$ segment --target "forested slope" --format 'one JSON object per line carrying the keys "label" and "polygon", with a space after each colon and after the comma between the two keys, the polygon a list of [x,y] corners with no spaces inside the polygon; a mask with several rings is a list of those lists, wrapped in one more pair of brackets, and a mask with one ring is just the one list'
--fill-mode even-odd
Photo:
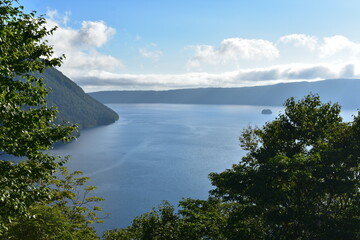
{"label": "forested slope", "polygon": [[345,108],[358,108],[360,104],[360,95],[358,94],[360,87],[360,79],[333,79],[314,82],[303,82],[285,83],[263,86],[232,88],[207,88],[185,89],[162,91],[107,91],[88,93],[94,98],[103,103],[166,103],[189,104],[219,104],[248,105],[281,106],[286,99],[293,96],[299,98],[312,92],[320,95],[324,101],[338,102]]}
{"label": "forested slope", "polygon": [[72,123],[78,123],[81,128],[88,128],[112,123],[120,117],[113,110],[104,105],[85,93],[80,87],[59,71],[53,68],[45,70],[42,76],[43,76],[46,87],[52,89],[48,96],[48,104],[51,106],[57,106],[59,112],[57,116],[57,121],[69,121]]}

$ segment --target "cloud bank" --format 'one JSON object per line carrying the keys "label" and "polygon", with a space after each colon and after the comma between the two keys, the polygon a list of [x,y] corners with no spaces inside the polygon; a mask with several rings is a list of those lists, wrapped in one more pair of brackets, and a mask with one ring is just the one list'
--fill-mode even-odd
{"label": "cloud bank", "polygon": [[218,87],[235,87],[254,86],[272,84],[283,82],[296,81],[308,81],[335,78],[343,78],[354,77],[354,71],[355,65],[349,64],[339,66],[329,65],[304,65],[294,64],[292,65],[282,65],[265,68],[248,69],[221,73],[217,74],[213,74],[205,72],[196,72],[181,74],[114,74],[106,72],[90,72],[85,76],[77,78],[78,83],[83,86],[85,90],[90,92],[97,91],[101,88],[103,90],[114,90],[118,89],[127,90],[136,90],[140,89],[147,90],[162,90],[183,88]]}
{"label": "cloud bank", "polygon": [[[282,36],[274,41],[262,39],[228,38],[224,39],[217,45],[199,45],[185,46],[186,50],[192,53],[187,59],[183,59],[183,65],[178,67],[184,73],[174,74],[132,74],[124,73],[124,63],[116,57],[101,52],[101,48],[115,37],[116,30],[102,21],[83,21],[77,30],[67,26],[70,18],[70,12],[61,17],[54,9],[47,13],[49,27],[57,26],[58,28],[54,35],[48,38],[49,43],[53,46],[56,55],[66,54],[66,58],[60,70],[63,72],[87,91],[112,90],[128,90],[149,89],[158,90],[184,88],[211,87],[238,87],[262,85],[293,81],[309,81],[333,78],[360,78],[360,43],[355,42],[342,35],[337,35],[321,38],[304,34],[291,34]],[[139,51],[133,54],[153,61],[159,64],[167,60],[162,51],[154,50],[155,44],[151,44],[144,48],[134,48]],[[219,71],[220,67],[232,66],[227,70]],[[244,67],[249,63],[254,63],[255,67]],[[211,70],[215,67],[218,67],[217,72]],[[207,70],[202,70],[203,66],[208,66]]]}

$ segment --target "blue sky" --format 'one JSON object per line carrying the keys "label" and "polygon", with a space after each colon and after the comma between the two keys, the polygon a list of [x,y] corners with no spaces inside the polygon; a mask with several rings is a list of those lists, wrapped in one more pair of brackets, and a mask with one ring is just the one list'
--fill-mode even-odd
{"label": "blue sky", "polygon": [[166,89],[202,87],[232,87],[271,84],[283,82],[332,78],[360,78],[360,31],[357,30],[360,22],[360,1],[350,0],[254,0],[250,1],[232,0],[181,0],[151,0],[106,0],[102,1],[88,0],[20,0],[27,10],[35,10],[40,14],[46,15],[49,27],[58,26],[56,33],[48,39],[58,55],[64,53],[67,57],[60,70],[81,86],[87,91],[110,90],[153,89],[157,90]]}

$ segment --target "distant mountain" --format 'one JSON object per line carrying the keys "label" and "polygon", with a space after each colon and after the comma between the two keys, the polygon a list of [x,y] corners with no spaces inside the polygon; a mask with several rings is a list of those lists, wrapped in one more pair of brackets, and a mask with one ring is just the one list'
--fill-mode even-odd
{"label": "distant mountain", "polygon": [[188,104],[218,104],[243,105],[281,106],[287,98],[292,97],[301,98],[311,92],[318,93],[323,101],[337,102],[344,108],[348,108],[355,109],[360,108],[360,79],[333,79],[314,82],[303,82],[285,83],[273,85],[251,87],[233,88],[207,88],[185,89],[162,91],[106,91],[89,93],[89,95],[103,103],[165,103]]}
{"label": "distant mountain", "polygon": [[57,121],[68,121],[72,123],[78,123],[81,128],[87,128],[114,123],[119,117],[115,112],[85,93],[80,87],[59,71],[53,68],[45,70],[45,71],[42,75],[46,87],[53,89],[48,96],[48,102],[49,106],[57,106],[59,112],[57,117]]}

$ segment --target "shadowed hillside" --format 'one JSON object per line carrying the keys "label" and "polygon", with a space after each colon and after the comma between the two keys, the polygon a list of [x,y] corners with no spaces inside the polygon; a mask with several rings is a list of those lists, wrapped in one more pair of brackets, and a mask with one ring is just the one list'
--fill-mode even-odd
{"label": "shadowed hillside", "polygon": [[69,121],[72,123],[78,123],[81,128],[87,128],[114,123],[119,117],[115,112],[85,93],[82,89],[59,71],[53,68],[51,69],[47,69],[43,74],[45,85],[53,90],[48,94],[48,102],[50,106],[57,106],[59,113],[57,117],[57,121]]}
{"label": "shadowed hillside", "polygon": [[242,105],[256,105],[281,106],[286,99],[293,96],[297,98],[301,98],[311,92],[318,93],[323,101],[339,102],[345,108],[358,108],[360,105],[360,79],[333,79],[314,82],[302,82],[286,83],[264,86],[233,88],[208,88],[188,89],[161,91],[108,91],[88,93],[88,94],[103,103],[167,103],[190,104],[219,104]]}

